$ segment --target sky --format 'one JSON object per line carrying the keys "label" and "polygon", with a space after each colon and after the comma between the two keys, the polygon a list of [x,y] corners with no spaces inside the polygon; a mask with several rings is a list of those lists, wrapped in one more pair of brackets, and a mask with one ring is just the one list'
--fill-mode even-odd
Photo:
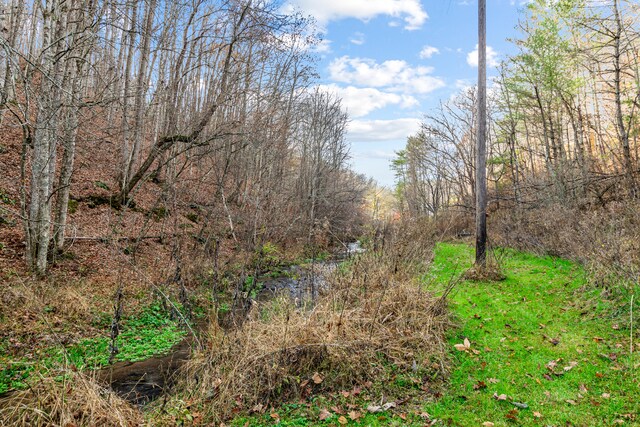
{"label": "sky", "polygon": [[[319,69],[321,87],[341,97],[350,117],[347,139],[351,144],[352,169],[373,178],[381,185],[390,187],[394,186],[394,175],[390,168],[390,163],[396,151],[404,148],[407,137],[417,132],[423,115],[465,87],[475,84],[477,77],[477,0],[289,0],[289,6],[315,18],[324,39],[316,49],[320,56]],[[516,28],[525,0],[487,0],[488,78],[496,74],[495,67],[500,59],[515,49],[506,39],[518,36]]]}

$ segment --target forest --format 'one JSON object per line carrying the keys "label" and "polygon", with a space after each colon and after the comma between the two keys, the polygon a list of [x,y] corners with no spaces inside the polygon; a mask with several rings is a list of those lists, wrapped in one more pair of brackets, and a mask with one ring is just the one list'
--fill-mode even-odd
{"label": "forest", "polygon": [[356,170],[348,133],[353,120],[343,98],[320,85],[320,54],[325,30],[314,17],[274,0],[1,0],[0,5],[0,425],[15,426],[479,426],[595,426],[640,424],[640,5],[634,0],[535,0],[522,3],[511,53],[500,58],[495,76],[486,77],[486,41],[482,41],[485,0],[478,0],[479,78],[422,114],[419,128],[389,162],[396,179],[393,189]]}

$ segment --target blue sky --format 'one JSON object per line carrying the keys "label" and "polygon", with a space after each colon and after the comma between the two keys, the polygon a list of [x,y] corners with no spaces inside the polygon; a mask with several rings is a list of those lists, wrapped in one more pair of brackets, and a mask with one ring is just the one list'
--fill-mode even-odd
{"label": "blue sky", "polygon": [[[343,104],[351,114],[347,139],[352,145],[352,168],[377,180],[379,184],[391,187],[395,181],[389,164],[394,152],[403,148],[407,137],[418,130],[421,116],[464,87],[474,83],[477,75],[477,53],[476,49],[477,29],[477,0],[289,0],[291,4],[306,14],[315,16],[325,39],[318,49],[321,58],[319,69],[322,86],[343,98]],[[487,0],[488,42],[488,61],[495,64],[503,56],[514,51],[507,39],[517,36],[516,27],[523,0]],[[489,76],[495,73],[495,69],[490,69]]]}

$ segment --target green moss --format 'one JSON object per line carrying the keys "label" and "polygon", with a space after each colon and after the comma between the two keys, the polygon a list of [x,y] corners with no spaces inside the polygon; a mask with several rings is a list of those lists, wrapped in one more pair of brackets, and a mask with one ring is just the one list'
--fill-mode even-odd
{"label": "green moss", "polygon": [[68,213],[72,215],[72,214],[76,213],[77,209],[78,209],[79,203],[77,200],[70,198],[68,202]]}
{"label": "green moss", "polygon": [[164,206],[156,206],[148,212],[148,215],[152,218],[157,221],[159,221],[169,216],[170,215],[170,211]]}
{"label": "green moss", "polygon": [[198,223],[199,221],[199,215],[193,212],[191,212],[186,215],[186,218],[190,221],[194,223]]}
{"label": "green moss", "polygon": [[110,189],[110,188],[105,182],[98,180],[96,181],[94,181],[94,185],[99,188],[109,191]]}

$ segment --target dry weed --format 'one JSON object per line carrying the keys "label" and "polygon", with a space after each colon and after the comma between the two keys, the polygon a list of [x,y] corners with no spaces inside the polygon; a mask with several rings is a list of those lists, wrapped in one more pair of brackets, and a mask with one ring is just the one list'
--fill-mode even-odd
{"label": "dry weed", "polygon": [[92,378],[84,374],[70,371],[65,373],[64,380],[52,376],[42,378],[27,390],[12,392],[6,397],[0,400],[0,425],[15,426],[135,426],[143,424],[141,412],[120,398],[111,391],[101,386]]}
{"label": "dry weed", "polygon": [[[254,307],[241,328],[226,333],[216,322],[210,326],[206,348],[189,361],[178,387],[180,398],[189,402],[205,420],[222,420],[239,410],[249,410],[257,405],[261,407],[294,398],[303,398],[319,391],[336,390],[377,378],[391,365],[408,370],[432,365],[429,358],[443,354],[443,337],[448,318],[441,302],[414,280],[416,268],[426,260],[433,245],[418,239],[406,240],[406,234],[397,233],[387,242],[384,254],[369,252],[356,259],[348,271],[337,272],[330,281],[330,285],[311,308],[297,309],[284,297]],[[159,410],[154,423],[166,425],[177,422],[176,418]]]}

